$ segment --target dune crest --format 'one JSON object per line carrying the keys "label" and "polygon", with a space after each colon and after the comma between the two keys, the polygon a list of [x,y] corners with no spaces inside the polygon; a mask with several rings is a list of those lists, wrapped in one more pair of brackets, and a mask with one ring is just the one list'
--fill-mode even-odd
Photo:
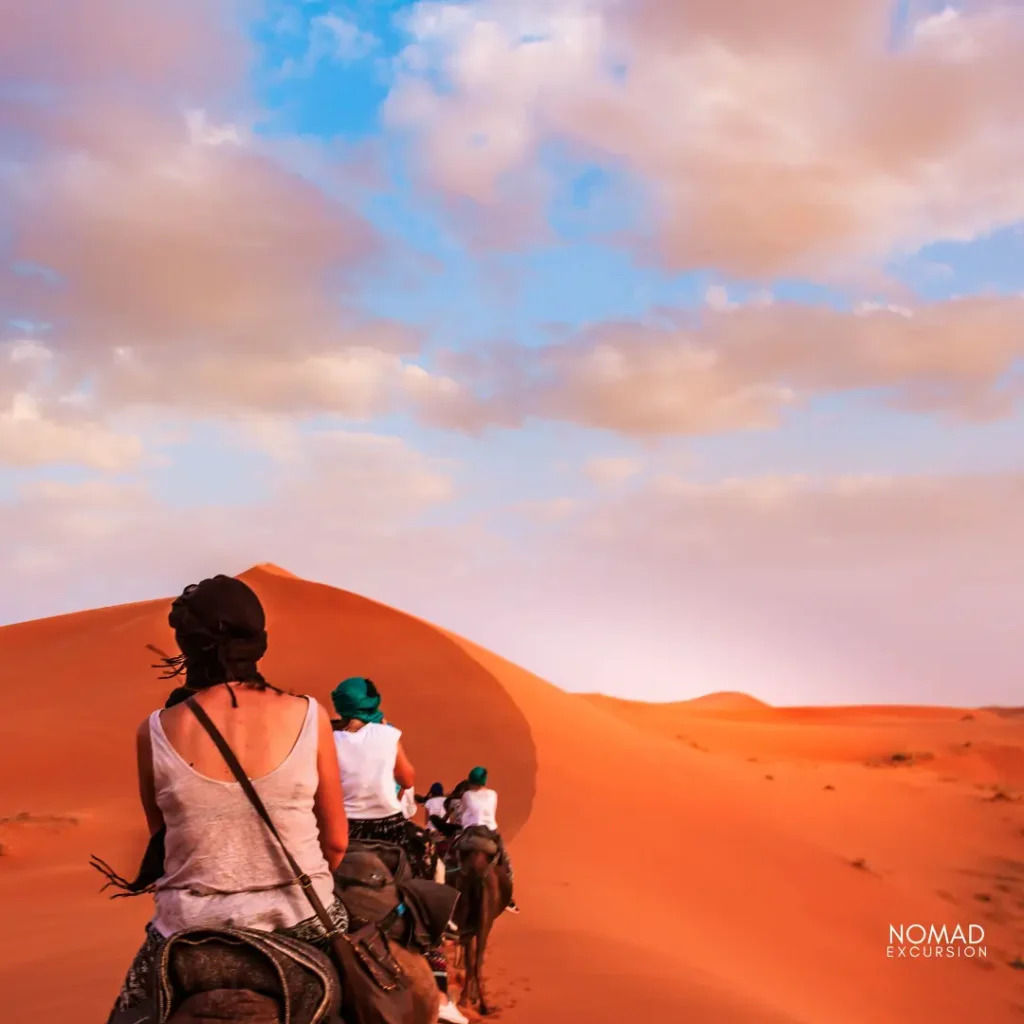
{"label": "dune crest", "polygon": [[300,577],[290,571],[270,562],[263,562],[253,566],[239,574],[239,578],[260,572],[276,576],[294,579],[299,579]]}
{"label": "dune crest", "polygon": [[[1024,816],[1010,776],[1024,769],[1024,720],[948,709],[784,709],[732,692],[662,706],[566,693],[465,639],[352,593],[303,580],[275,567],[255,566],[244,574],[267,608],[270,649],[263,665],[268,680],[322,699],[344,674],[369,674],[382,685],[388,717],[402,728],[422,789],[436,778],[452,787],[474,763],[487,764],[500,795],[498,816],[515,864],[522,917],[499,921],[489,971],[491,992],[508,1024],[615,1020],[688,1021],[700,1024],[902,1024],[907,1020],[1009,1022],[1024,1004],[1022,978],[1007,963],[1024,949],[1024,870],[1018,851]],[[154,672],[146,644],[171,645],[166,599],[0,628],[0,674],[6,685],[0,728],[0,819],[29,814],[7,828],[13,854],[0,860],[0,981],[12,1019],[45,1024],[104,1018],[151,910],[146,899],[107,902],[85,860],[94,852],[130,872],[147,840],[135,790],[134,729],[171,686]],[[899,962],[886,957],[890,923],[984,923],[989,959]],[[66,963],[60,987],[47,983],[56,942]]]}

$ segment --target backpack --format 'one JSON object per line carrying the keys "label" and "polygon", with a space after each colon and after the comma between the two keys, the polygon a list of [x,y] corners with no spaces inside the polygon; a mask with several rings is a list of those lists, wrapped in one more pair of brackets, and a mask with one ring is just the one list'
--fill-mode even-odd
{"label": "backpack", "polygon": [[427,952],[440,944],[460,894],[450,887],[433,881],[414,878],[404,851],[397,844],[354,841],[334,873],[336,894],[349,912],[351,931],[369,924],[377,925],[389,937],[414,952]]}
{"label": "backpack", "polygon": [[380,925],[384,931],[396,938],[401,927],[400,898],[394,873],[384,858],[385,854],[400,872],[406,864],[403,850],[394,846],[397,854],[380,849],[393,844],[352,842],[341,864],[334,870],[335,892],[348,911],[350,919],[349,930],[353,931],[368,924]]}

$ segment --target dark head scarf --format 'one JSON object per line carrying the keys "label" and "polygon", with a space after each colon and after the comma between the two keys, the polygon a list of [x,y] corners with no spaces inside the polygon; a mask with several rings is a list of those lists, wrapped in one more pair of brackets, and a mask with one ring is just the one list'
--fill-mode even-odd
{"label": "dark head scarf", "polygon": [[428,798],[433,798],[442,797],[444,794],[443,786],[441,782],[434,782],[430,788],[428,794]]}
{"label": "dark head scarf", "polygon": [[218,575],[187,587],[173,603],[168,618],[181,654],[164,660],[170,671],[166,677],[171,678],[185,672],[185,685],[172,692],[169,702],[176,703],[185,698],[183,691],[192,692],[231,682],[247,682],[269,687],[256,665],[268,649],[264,611],[257,595],[241,580],[223,575]]}
{"label": "dark head scarf", "polygon": [[[182,654],[170,658],[153,648],[168,669],[165,678],[173,678],[185,673],[185,685],[176,687],[166,700],[165,709],[184,702],[198,691],[221,683],[246,682],[277,690],[262,677],[256,666],[268,648],[264,611],[256,594],[240,580],[221,574],[187,587],[172,605],[168,620]],[[151,837],[137,876],[132,882],[121,877],[105,862],[94,856],[91,864],[108,879],[107,885],[122,890],[114,896],[129,896],[152,892],[154,885],[164,874],[164,849],[166,830],[165,826]],[[238,706],[234,693],[229,689],[233,705]]]}
{"label": "dark head scarf", "polygon": [[337,685],[331,695],[333,705],[342,720],[356,720],[368,723],[380,723],[384,717],[380,707],[381,703],[381,695],[372,681],[363,677],[350,677]]}

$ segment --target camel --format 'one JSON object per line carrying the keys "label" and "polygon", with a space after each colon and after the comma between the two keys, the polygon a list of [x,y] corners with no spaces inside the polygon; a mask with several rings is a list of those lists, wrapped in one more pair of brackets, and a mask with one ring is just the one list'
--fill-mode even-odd
{"label": "camel", "polygon": [[440,1007],[440,993],[430,967],[425,958],[395,943],[392,948],[394,957],[409,979],[413,994],[414,1006],[414,1017],[408,1024],[436,1024]]}
{"label": "camel", "polygon": [[492,1011],[486,1000],[483,981],[483,968],[488,940],[495,921],[511,902],[512,888],[507,869],[485,851],[479,849],[462,851],[458,868],[448,874],[447,881],[460,892],[461,898],[456,906],[454,920],[457,927],[465,971],[465,979],[459,1001],[460,1005],[475,1004],[480,1015],[487,1015]]}

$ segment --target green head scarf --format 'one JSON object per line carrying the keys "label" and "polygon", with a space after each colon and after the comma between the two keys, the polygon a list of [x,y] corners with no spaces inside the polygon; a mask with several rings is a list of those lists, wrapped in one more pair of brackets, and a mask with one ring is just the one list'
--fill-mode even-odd
{"label": "green head scarf", "polygon": [[468,776],[468,780],[472,785],[485,786],[488,780],[488,772],[486,768],[481,766],[477,766],[472,769]]}
{"label": "green head scarf", "polygon": [[338,684],[332,692],[331,696],[334,707],[342,719],[353,719],[368,723],[380,723],[383,719],[383,714],[380,709],[381,697],[372,681],[363,677],[351,677]]}

